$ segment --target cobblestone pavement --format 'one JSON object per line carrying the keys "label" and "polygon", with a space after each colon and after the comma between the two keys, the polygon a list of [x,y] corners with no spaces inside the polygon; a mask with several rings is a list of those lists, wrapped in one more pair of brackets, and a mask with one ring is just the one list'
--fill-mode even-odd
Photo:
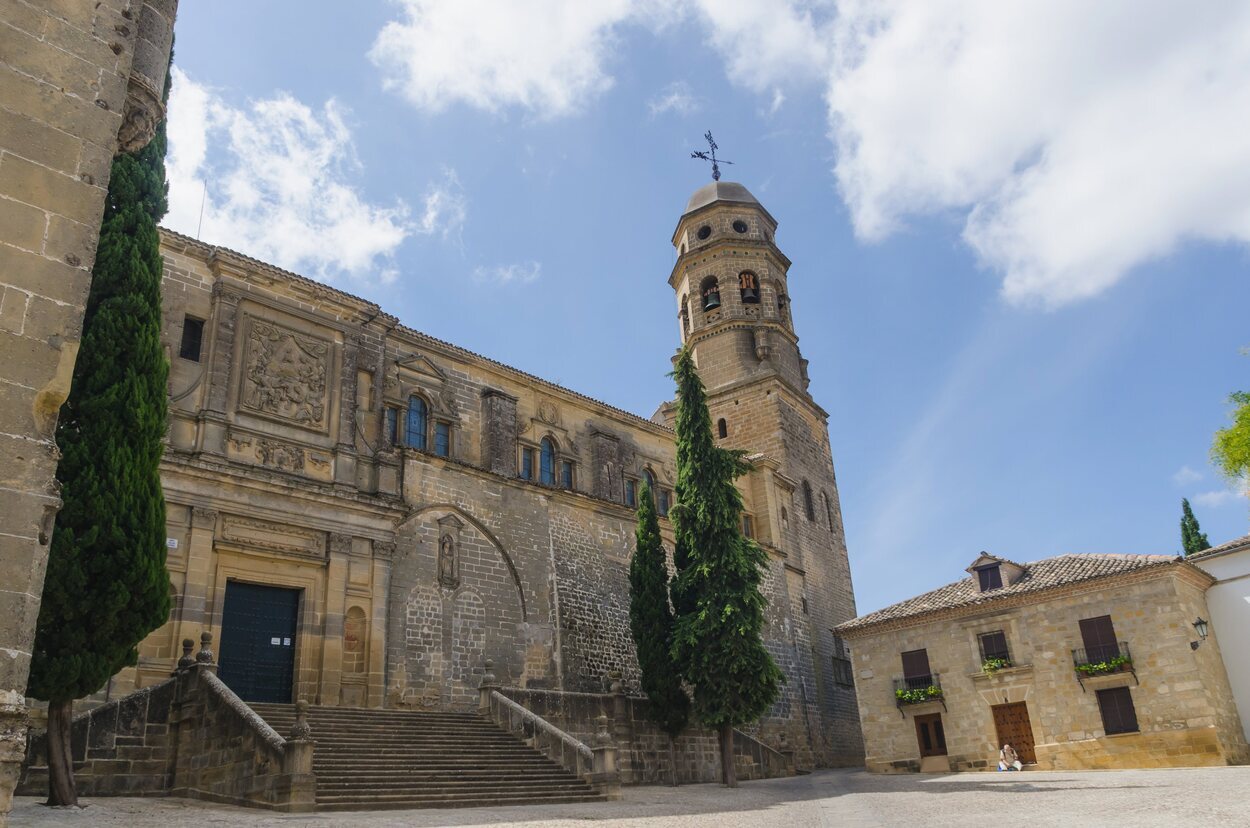
{"label": "cobblestone pavement", "polygon": [[176,799],[90,798],[88,808],[76,811],[45,808],[33,797],[15,799],[11,827],[60,826],[147,828],[233,826],[303,826],[389,828],[393,826],[574,826],[593,821],[610,826],[712,826],[716,828],[890,826],[930,828],[1010,823],[1027,828],[1095,826],[1250,826],[1250,767],[1200,769],[883,776],[857,771],[826,771],[789,779],[744,783],[735,791],[712,785],[628,788],[622,801],[579,805],[287,815]]}

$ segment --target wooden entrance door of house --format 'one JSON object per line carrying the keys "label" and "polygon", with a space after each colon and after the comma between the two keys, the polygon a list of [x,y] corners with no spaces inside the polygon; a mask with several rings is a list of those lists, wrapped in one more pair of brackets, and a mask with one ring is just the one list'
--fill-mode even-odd
{"label": "wooden entrance door of house", "polygon": [[228,580],[224,604],[218,675],[223,682],[245,701],[277,703],[290,703],[292,695],[295,646],[301,590],[260,585]]}
{"label": "wooden entrance door of house", "polygon": [[915,716],[915,722],[921,758],[932,756],[947,756],[947,750],[942,722],[940,713]]}
{"label": "wooden entrance door of house", "polygon": [[996,705],[992,707],[997,736],[997,747],[1001,748],[1003,744],[1009,744],[1013,747],[1022,763],[1036,763],[1033,733],[1026,703],[1025,702]]}

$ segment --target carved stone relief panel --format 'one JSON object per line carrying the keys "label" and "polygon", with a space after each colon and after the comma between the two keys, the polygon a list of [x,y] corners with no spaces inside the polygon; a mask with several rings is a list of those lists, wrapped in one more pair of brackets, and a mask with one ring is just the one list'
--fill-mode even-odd
{"label": "carved stone relief panel", "polygon": [[224,542],[270,551],[320,559],[325,559],[325,533],[287,525],[238,516],[227,516],[223,523],[221,538]]}
{"label": "carved stone relief panel", "polygon": [[248,327],[240,404],[241,409],[275,418],[313,430],[324,432],[328,426],[329,414],[328,382],[332,349],[329,341],[285,328],[267,321],[251,318]]}
{"label": "carved stone relief panel", "polygon": [[323,451],[237,430],[231,430],[226,441],[226,454],[229,459],[260,466],[282,472],[297,474],[328,482],[333,478],[333,461],[329,454]]}

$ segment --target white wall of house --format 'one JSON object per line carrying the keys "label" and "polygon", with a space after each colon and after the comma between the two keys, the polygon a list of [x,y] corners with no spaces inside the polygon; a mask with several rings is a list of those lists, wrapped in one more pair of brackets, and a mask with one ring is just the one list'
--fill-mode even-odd
{"label": "white wall of house", "polygon": [[1250,537],[1245,543],[1227,544],[1232,547],[1229,551],[1195,559],[1194,563],[1218,579],[1218,583],[1207,590],[1206,598],[1211,617],[1211,635],[1218,638],[1226,669],[1247,739],[1250,740]]}

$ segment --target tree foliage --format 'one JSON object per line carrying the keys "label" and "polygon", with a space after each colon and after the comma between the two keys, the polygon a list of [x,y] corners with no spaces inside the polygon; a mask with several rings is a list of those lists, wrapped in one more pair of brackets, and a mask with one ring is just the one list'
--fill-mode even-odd
{"label": "tree foliage", "polygon": [[673,652],[694,692],[694,710],[701,723],[723,729],[755,721],[777,700],[784,677],[765,648],[761,637],[766,602],[760,588],[766,553],[741,533],[742,499],[733,481],[747,469],[742,453],[715,446],[705,390],[688,349],[682,349],[673,372],[678,392],[676,431],[677,472],[676,503],[670,515],[674,523],[676,572],[671,590],[677,618]]}
{"label": "tree foliage", "polygon": [[57,516],[36,633],[29,683],[30,696],[62,704],[99,690],[119,669],[137,663],[137,643],[169,618],[170,601],[165,549],[165,505],[158,471],[166,420],[168,364],[160,343],[162,262],[156,224],[168,208],[164,163],[166,143],[163,123],[152,141],[138,153],[114,158],[83,328],[70,394],[60,414],[56,439],[63,455],[57,473],[64,505]]}
{"label": "tree foliage", "polygon": [[650,487],[644,482],[640,491],[636,532],[636,549],[630,564],[630,624],[641,672],[641,685],[649,700],[649,713],[653,721],[671,737],[678,735],[688,723],[690,712],[690,700],[682,686],[680,673],[676,668],[671,654],[675,620],[669,605],[668,574],[658,521]]}
{"label": "tree foliage", "polygon": [[1243,482],[1250,478],[1250,392],[1234,392],[1228,399],[1235,406],[1231,415],[1233,422],[1229,427],[1217,431],[1214,437],[1211,453],[1212,461],[1230,479]]}
{"label": "tree foliage", "polygon": [[1180,523],[1183,555],[1188,556],[1209,548],[1210,544],[1205,533],[1201,532],[1199,524],[1187,499],[1183,498],[1182,503],[1183,514]]}

